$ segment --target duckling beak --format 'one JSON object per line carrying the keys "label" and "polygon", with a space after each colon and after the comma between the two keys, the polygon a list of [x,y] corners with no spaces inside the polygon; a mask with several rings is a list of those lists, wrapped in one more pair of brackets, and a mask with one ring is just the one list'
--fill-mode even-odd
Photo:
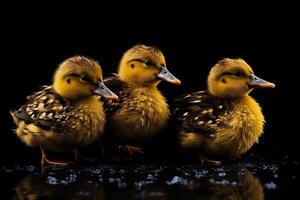
{"label": "duckling beak", "polygon": [[264,80],[258,77],[253,74],[252,75],[251,73],[250,78],[249,86],[253,88],[275,88],[275,84]]}
{"label": "duckling beak", "polygon": [[118,98],[118,96],[106,87],[104,83],[103,82],[99,82],[99,80],[96,84],[96,89],[95,87],[94,93],[95,95],[99,95],[105,98],[110,99],[117,100]]}
{"label": "duckling beak", "polygon": [[156,76],[160,79],[168,82],[171,83],[178,85],[182,84],[181,83],[181,81],[174,76],[168,71],[166,67],[161,67],[159,74]]}

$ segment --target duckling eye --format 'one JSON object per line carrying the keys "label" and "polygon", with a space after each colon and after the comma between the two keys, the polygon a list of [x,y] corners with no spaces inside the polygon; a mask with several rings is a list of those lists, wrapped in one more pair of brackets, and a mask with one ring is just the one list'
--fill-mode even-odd
{"label": "duckling eye", "polygon": [[89,82],[91,80],[86,76],[82,75],[81,77],[80,75],[80,81],[85,82]]}
{"label": "duckling eye", "polygon": [[243,73],[238,71],[234,72],[233,71],[233,75],[237,77],[239,77],[243,76]]}
{"label": "duckling eye", "polygon": [[148,60],[144,61],[145,65],[148,66],[154,66],[153,62],[152,62]]}

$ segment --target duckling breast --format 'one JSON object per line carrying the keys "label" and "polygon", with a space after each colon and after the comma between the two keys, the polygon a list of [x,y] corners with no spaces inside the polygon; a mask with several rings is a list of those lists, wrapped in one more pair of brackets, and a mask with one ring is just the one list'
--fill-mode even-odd
{"label": "duckling breast", "polygon": [[76,132],[76,137],[73,136],[74,140],[78,143],[83,145],[87,145],[91,143],[96,141],[102,134],[104,129],[105,121],[106,121],[102,103],[95,97],[92,97],[85,100],[83,100],[76,105],[73,112],[72,118],[69,122],[70,132],[69,134],[73,134],[73,132]]}
{"label": "duckling breast", "polygon": [[161,93],[156,89],[150,89],[138,88],[133,91],[131,97],[126,99],[123,103],[122,108],[112,117],[111,124],[113,130],[112,133],[113,137],[119,140],[129,142],[136,141],[140,142],[148,139],[153,137],[161,130],[165,127],[170,116],[170,112],[167,104],[165,99]]}
{"label": "duckling breast", "polygon": [[232,110],[226,116],[222,116],[223,124],[226,124],[226,126],[218,128],[215,138],[207,138],[205,146],[206,151],[211,154],[218,155],[240,155],[245,153],[256,143],[263,132],[263,128],[265,121],[259,105],[254,99],[249,96],[236,104]]}

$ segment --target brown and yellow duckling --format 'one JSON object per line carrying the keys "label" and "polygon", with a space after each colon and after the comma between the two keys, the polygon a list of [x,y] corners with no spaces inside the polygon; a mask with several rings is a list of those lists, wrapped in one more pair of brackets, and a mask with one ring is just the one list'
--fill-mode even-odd
{"label": "brown and yellow duckling", "polygon": [[170,112],[165,98],[158,89],[157,86],[162,80],[179,85],[180,81],[169,72],[166,67],[166,62],[163,53],[158,49],[153,47],[142,45],[136,45],[124,53],[124,54],[120,62],[117,76],[108,78],[104,82],[114,92],[120,97],[116,102],[104,100],[104,106],[108,119],[108,128],[109,132],[107,136],[117,143],[126,145],[127,150],[131,155],[134,151],[139,152],[143,151],[140,149],[129,145],[140,145],[152,138],[165,127],[170,116]]}
{"label": "brown and yellow duckling", "polygon": [[[175,105],[174,116],[178,124],[179,137],[180,145],[186,149],[194,149],[199,151],[202,155],[213,157],[225,156],[234,157],[246,153],[254,143],[256,143],[263,132],[263,128],[265,121],[260,106],[249,94],[254,88],[275,88],[274,84],[266,81],[254,75],[252,68],[242,59],[232,59],[226,58],[218,62],[211,70],[208,77],[208,91],[201,91],[187,94],[179,98],[175,99]],[[210,161],[203,157],[202,161]]]}
{"label": "brown and yellow duckling", "polygon": [[75,56],[66,60],[59,66],[54,75],[54,80],[52,86],[45,86],[42,90],[37,92],[32,95],[27,97],[28,101],[18,110],[11,113],[13,117],[14,121],[17,126],[16,131],[17,136],[29,147],[39,146],[42,152],[42,158],[41,160],[42,166],[47,163],[50,164],[68,164],[68,162],[50,160],[47,156],[45,149],[53,151],[70,151],[90,144],[98,140],[103,131],[106,119],[102,104],[97,96],[99,95],[109,99],[115,99],[118,97],[113,93],[104,85],[100,66],[97,62],[81,56]]}

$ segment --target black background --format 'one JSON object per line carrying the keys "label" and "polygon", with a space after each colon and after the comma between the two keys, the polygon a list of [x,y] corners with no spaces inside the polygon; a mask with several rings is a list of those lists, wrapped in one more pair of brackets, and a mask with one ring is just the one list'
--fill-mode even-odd
{"label": "black background", "polygon": [[168,69],[182,81],[180,88],[163,82],[158,86],[169,100],[181,94],[206,88],[206,77],[211,66],[224,57],[240,57],[244,59],[251,65],[258,76],[275,83],[277,88],[270,90],[256,90],[252,94],[261,105],[267,122],[264,133],[259,145],[254,146],[254,151],[264,151],[270,149],[275,149],[292,154],[299,150],[297,141],[299,112],[298,90],[299,44],[299,32],[296,28],[299,24],[296,14],[292,8],[285,5],[239,5],[235,7],[212,6],[208,8],[200,5],[183,6],[178,4],[176,9],[171,5],[162,8],[158,2],[149,2],[142,6],[126,9],[119,5],[108,10],[102,6],[86,5],[77,4],[77,8],[46,5],[36,8],[28,9],[19,4],[17,9],[13,4],[1,18],[1,68],[0,145],[0,159],[4,162],[30,159],[37,155],[37,149],[27,148],[17,139],[12,130],[14,126],[8,112],[12,109],[18,109],[25,101],[26,96],[37,90],[40,85],[51,84],[52,74],[59,63],[70,56],[77,55],[83,55],[91,57],[99,61],[103,69],[105,77],[116,71],[117,66],[123,52],[135,44],[144,44],[157,46],[165,53]]}

